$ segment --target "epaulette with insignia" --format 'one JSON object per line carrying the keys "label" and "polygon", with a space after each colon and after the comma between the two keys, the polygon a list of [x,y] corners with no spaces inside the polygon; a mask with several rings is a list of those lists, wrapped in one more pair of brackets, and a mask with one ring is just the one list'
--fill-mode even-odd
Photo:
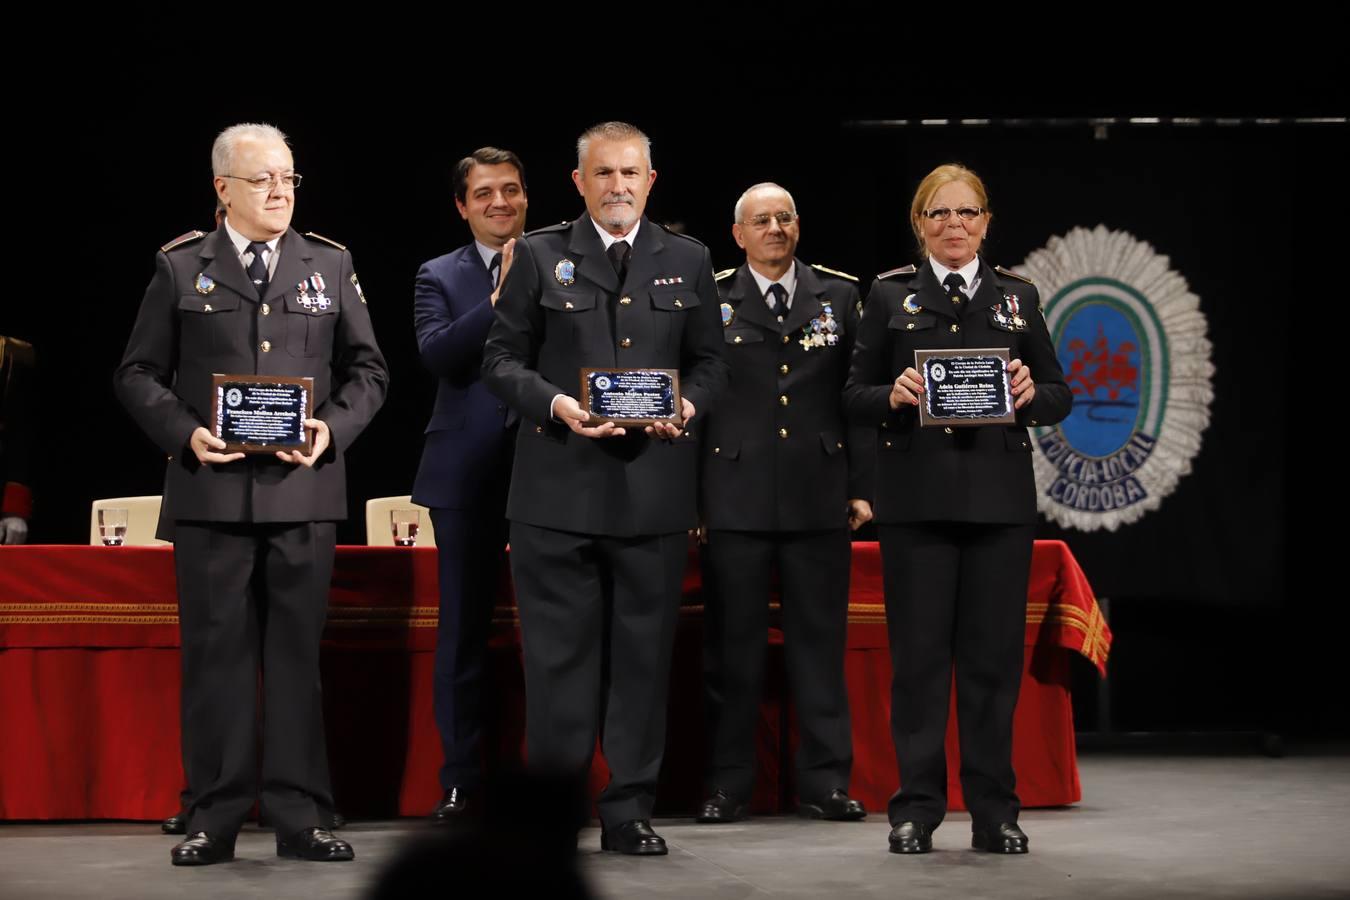
{"label": "epaulette with insignia", "polygon": [[846,279],[857,283],[859,280],[856,276],[820,265],[816,264],[811,264],[811,268],[828,274]]}
{"label": "epaulette with insignia", "polygon": [[306,232],[304,236],[308,238],[314,239],[330,245],[341,251],[346,251],[347,247],[331,239],[313,232]]}
{"label": "epaulette with insignia", "polygon": [[690,241],[701,247],[706,246],[698,239],[688,234],[681,231],[672,230],[669,226],[663,223],[654,223],[668,234],[677,237]]}
{"label": "epaulette with insignia", "polygon": [[738,270],[735,268],[730,268],[715,273],[714,276],[715,281],[720,281],[734,274]]}
{"label": "epaulette with insignia", "polygon": [[160,248],[161,252],[167,252],[180,246],[205,237],[207,233],[199,230],[194,230],[181,235],[177,237]]}
{"label": "epaulette with insignia", "polygon": [[995,271],[999,274],[1013,278],[1034,286],[1035,282],[1030,278],[1000,266],[995,266]]}
{"label": "epaulette with insignia", "polygon": [[523,237],[529,237],[534,235],[561,231],[567,229],[573,223],[565,221],[554,225],[545,226],[525,233]]}
{"label": "epaulette with insignia", "polygon": [[906,275],[913,274],[917,271],[913,263],[905,266],[900,267],[881,273],[877,275],[878,281],[886,278],[898,275]]}

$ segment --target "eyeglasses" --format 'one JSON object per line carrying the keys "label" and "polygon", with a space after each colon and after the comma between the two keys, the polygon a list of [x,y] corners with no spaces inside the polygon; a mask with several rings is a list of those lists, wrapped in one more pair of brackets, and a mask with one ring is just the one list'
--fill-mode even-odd
{"label": "eyeglasses", "polygon": [[222,177],[245,181],[254,192],[269,192],[279,185],[283,190],[292,191],[299,187],[303,177],[297,173],[286,173],[284,174],[270,174],[249,178],[231,175],[223,175]]}
{"label": "eyeglasses", "polygon": [[946,207],[939,207],[922,211],[922,215],[930,219],[941,222],[946,221],[954,211],[962,220],[969,221],[974,220],[986,211],[983,207],[960,207],[954,210]]}
{"label": "eyeglasses", "polygon": [[791,225],[798,220],[798,216],[795,212],[784,211],[773,214],[761,214],[753,216],[741,224],[756,228],[766,228],[771,220],[777,222],[780,227],[785,228]]}

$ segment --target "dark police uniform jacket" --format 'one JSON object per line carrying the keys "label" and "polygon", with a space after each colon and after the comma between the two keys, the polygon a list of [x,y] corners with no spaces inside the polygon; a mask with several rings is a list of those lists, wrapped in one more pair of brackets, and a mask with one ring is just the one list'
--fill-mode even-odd
{"label": "dark police uniform jacket", "polygon": [[[1069,414],[1072,399],[1040,310],[1038,292],[1030,282],[980,262],[980,283],[973,298],[962,300],[959,311],[927,262],[880,275],[869,290],[844,398],[852,420],[878,426],[875,519],[879,524],[942,520],[989,523],[1029,523],[1035,520],[1036,506],[1029,426],[1056,424]],[[917,407],[906,405],[892,412],[888,400],[892,384],[907,367],[915,367],[915,349],[1004,348],[1030,368],[1036,391],[1033,401],[1017,412],[1015,425],[919,428]],[[1011,309],[1015,303],[1021,324],[1014,322]]]}
{"label": "dark police uniform jacket", "polygon": [[[388,387],[388,368],[375,340],[368,310],[347,249],[326,240],[288,229],[278,244],[279,259],[261,302],[223,226],[209,235],[191,234],[162,248],[113,385],[118,397],[144,432],[168,457],[161,521],[282,522],[341,520],[347,516],[344,453],[381,406]],[[331,433],[331,447],[312,468],[283,462],[268,453],[221,465],[200,465],[187,443],[193,430],[208,423],[214,373],[314,377],[314,417],[326,421]],[[298,285],[317,273],[323,278],[328,305],[321,309],[310,287],[308,307],[302,303]]]}
{"label": "dark police uniform jacket", "polygon": [[710,529],[750,531],[798,531],[836,528],[847,525],[849,498],[871,499],[872,428],[848,426],[841,400],[861,307],[856,281],[796,262],[796,287],[789,312],[780,324],[767,305],[747,264],[718,281],[722,294],[723,346],[731,373],[730,385],[716,412],[701,425],[702,466],[701,495],[703,522]]}
{"label": "dark police uniform jacket", "polygon": [[[588,214],[578,220],[530,233],[516,243],[514,262],[502,287],[484,352],[483,377],[490,390],[518,411],[523,420],[518,438],[506,516],[513,521],[561,531],[622,537],[674,533],[697,525],[697,429],[727,380],[716,291],[708,248],[694,239],[672,233],[643,217],[632,250],[626,279],[622,286]],[[645,436],[640,429],[629,429],[624,437],[595,439],[578,435],[550,417],[550,403],[559,392],[579,399],[581,367],[679,369],[681,392],[697,409],[691,428],[673,442]]]}

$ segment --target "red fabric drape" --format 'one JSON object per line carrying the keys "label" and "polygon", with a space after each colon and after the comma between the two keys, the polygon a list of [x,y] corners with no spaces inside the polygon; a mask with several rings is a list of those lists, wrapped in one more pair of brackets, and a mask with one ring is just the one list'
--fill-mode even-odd
{"label": "red fabric drape", "polygon": [[[175,580],[171,547],[0,546],[0,819],[159,818],[176,809],[182,776],[179,752],[179,667]],[[341,547],[335,567],[323,661],[331,767],[339,806],[351,816],[419,815],[439,800],[440,747],[432,710],[432,674],[437,602],[436,559],[432,549]],[[1069,652],[1079,652],[1104,670],[1111,637],[1080,568],[1062,542],[1037,542],[1029,591],[1025,672],[1015,723],[1014,763],[1024,806],[1061,805],[1079,800],[1069,688]],[[886,647],[880,557],[875,543],[854,546],[847,672],[856,747],[852,794],[879,811],[897,783],[888,725],[890,665]],[[671,815],[691,811],[701,798],[703,739],[700,650],[702,622],[697,565],[692,556],[672,675],[667,754],[657,810]],[[524,699],[516,619],[508,585],[502,585],[490,657],[488,767],[510,765],[522,756]],[[759,774],[753,807],[770,813],[791,802],[792,725],[782,673],[781,633],[772,633],[759,739]],[[953,714],[948,740],[949,773],[959,771]],[[591,779],[597,791],[608,776],[598,755]],[[952,783],[951,802],[960,809],[959,785]]]}

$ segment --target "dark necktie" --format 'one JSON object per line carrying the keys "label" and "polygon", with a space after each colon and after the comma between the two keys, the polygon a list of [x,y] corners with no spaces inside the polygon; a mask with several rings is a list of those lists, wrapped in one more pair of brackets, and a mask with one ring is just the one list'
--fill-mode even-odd
{"label": "dark necktie", "polygon": [[965,297],[961,290],[965,285],[965,280],[960,274],[953,272],[948,275],[944,280],[943,284],[949,297],[958,310]]}
{"label": "dark necktie", "polygon": [[254,241],[249,243],[247,250],[253,254],[253,258],[247,269],[247,273],[250,279],[254,284],[260,299],[264,294],[269,280],[267,263],[264,255],[268,248],[266,243]]}
{"label": "dark necktie", "polygon": [[607,250],[607,254],[619,279],[620,285],[625,281],[631,252],[631,245],[626,241],[614,241]]}
{"label": "dark necktie", "polygon": [[786,317],[788,310],[786,301],[787,295],[786,287],[778,283],[769,285],[768,294],[772,295],[772,311],[780,323]]}
{"label": "dark necktie", "polygon": [[499,284],[499,276],[502,260],[502,253],[497,251],[494,255],[488,268],[489,274],[492,280],[494,288]]}

